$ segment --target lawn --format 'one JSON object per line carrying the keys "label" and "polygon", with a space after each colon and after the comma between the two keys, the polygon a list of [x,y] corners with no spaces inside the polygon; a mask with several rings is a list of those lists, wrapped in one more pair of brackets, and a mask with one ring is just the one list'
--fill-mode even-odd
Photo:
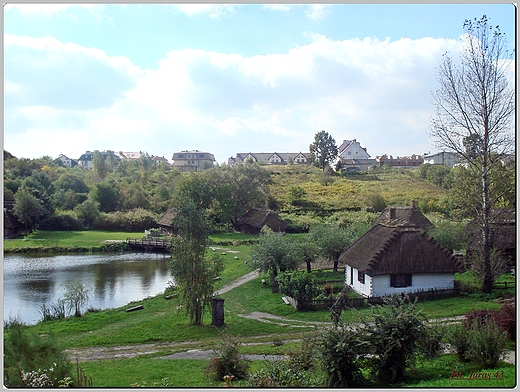
{"label": "lawn", "polygon": [[102,231],[44,231],[40,230],[32,233],[21,239],[4,239],[4,252],[21,252],[36,251],[40,252],[89,251],[102,250],[113,241],[117,242],[123,241],[130,237],[133,238],[139,238],[143,236],[143,233],[112,232]]}

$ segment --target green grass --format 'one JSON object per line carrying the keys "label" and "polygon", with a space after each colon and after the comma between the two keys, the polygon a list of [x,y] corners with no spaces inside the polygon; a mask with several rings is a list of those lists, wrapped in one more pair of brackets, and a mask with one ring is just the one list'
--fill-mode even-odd
{"label": "green grass", "polygon": [[4,240],[4,252],[31,251],[36,251],[43,252],[47,251],[52,252],[70,250],[88,251],[91,250],[100,250],[111,241],[125,241],[128,237],[135,238],[143,237],[143,233],[112,232],[102,231],[44,231],[38,230],[26,236],[22,239],[8,239]]}

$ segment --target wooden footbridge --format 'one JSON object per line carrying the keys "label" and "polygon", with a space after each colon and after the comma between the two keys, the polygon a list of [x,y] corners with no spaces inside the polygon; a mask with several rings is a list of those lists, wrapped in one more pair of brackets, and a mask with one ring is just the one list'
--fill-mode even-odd
{"label": "wooden footbridge", "polygon": [[165,252],[169,253],[172,245],[172,240],[163,238],[152,238],[144,237],[140,239],[136,239],[126,238],[126,244],[132,249],[143,250],[147,251],[160,252]]}

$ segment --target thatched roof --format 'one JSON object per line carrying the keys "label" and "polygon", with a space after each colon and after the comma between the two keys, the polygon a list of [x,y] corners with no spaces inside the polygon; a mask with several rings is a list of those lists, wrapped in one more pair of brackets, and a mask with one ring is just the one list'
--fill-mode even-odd
{"label": "thatched roof", "polygon": [[174,227],[173,223],[175,218],[175,214],[173,208],[170,208],[158,219],[157,224],[161,227],[163,227],[169,229],[173,229]]}
{"label": "thatched roof", "polygon": [[238,221],[238,227],[240,231],[248,233],[259,233],[261,229],[265,226],[269,227],[272,230],[278,232],[285,232],[289,225],[273,211],[269,209],[264,209],[254,208],[247,211]]}
{"label": "thatched roof", "polygon": [[[513,258],[513,260],[516,259],[516,215],[515,210],[509,210],[494,210],[491,214],[491,231],[492,247]],[[468,252],[480,250],[482,241],[480,227],[476,218],[467,224],[468,239],[467,250]]]}
{"label": "thatched roof", "polygon": [[11,211],[10,209],[4,207],[4,238],[10,238],[18,236],[25,227],[16,217]]}
{"label": "thatched roof", "polygon": [[419,227],[398,225],[394,226],[380,224],[372,226],[365,234],[346,250],[342,254],[339,258],[341,264],[353,267],[371,276],[393,274],[435,273],[460,272],[464,270],[462,263],[454,257],[451,253],[432,237]]}
{"label": "thatched roof", "polygon": [[435,227],[421,212],[419,209],[414,206],[399,207],[393,206],[385,209],[375,221],[373,225],[384,224],[388,224],[393,226],[400,225],[412,225],[417,226],[427,231]]}

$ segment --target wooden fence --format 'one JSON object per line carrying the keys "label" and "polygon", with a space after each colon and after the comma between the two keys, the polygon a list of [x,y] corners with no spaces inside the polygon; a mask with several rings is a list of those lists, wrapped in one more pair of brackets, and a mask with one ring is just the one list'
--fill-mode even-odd
{"label": "wooden fence", "polygon": [[[419,291],[405,294],[413,301],[417,298],[418,301],[438,299],[454,297],[460,295],[460,290],[456,289],[446,289],[442,290],[431,290]],[[338,298],[331,298],[322,300],[302,301],[296,300],[292,298],[288,298],[292,306],[296,309],[300,311],[325,310],[329,310]],[[385,297],[371,297],[369,298],[349,298],[344,300],[344,308],[359,308],[366,307],[370,305],[383,305]]]}

